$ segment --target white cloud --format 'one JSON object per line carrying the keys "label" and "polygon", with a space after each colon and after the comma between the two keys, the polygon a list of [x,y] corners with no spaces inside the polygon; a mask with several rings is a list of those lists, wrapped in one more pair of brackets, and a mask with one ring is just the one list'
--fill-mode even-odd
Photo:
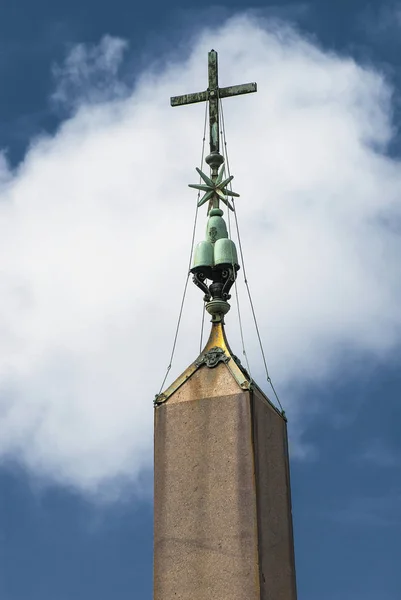
{"label": "white cloud", "polygon": [[97,45],[76,44],[70,51],[63,65],[53,65],[53,73],[56,83],[56,88],[52,96],[53,102],[70,107],[78,106],[83,103],[90,103],[106,101],[111,96],[124,95],[127,91],[126,87],[118,78],[118,74],[122,61],[124,53],[127,49],[128,45],[125,40],[105,35]]}
{"label": "white cloud", "polygon": [[[76,48],[60,70],[60,89],[67,93],[71,78],[82,86],[82,93],[73,92],[74,115],[64,122],[55,136],[35,140],[20,167],[11,175],[1,163],[0,240],[3,259],[0,277],[0,336],[1,418],[0,457],[17,459],[35,474],[89,492],[122,479],[135,483],[152,462],[152,402],[167,366],[187,265],[196,194],[186,186],[196,181],[205,107],[199,105],[170,109],[168,96],[205,89],[207,51],[214,47],[219,51],[221,86],[257,80],[259,93],[225,101],[225,117],[235,189],[242,195],[237,204],[248,274],[273,377],[287,408],[294,414],[302,408],[296,386],[331,376],[342,365],[342,353],[366,353],[380,360],[400,343],[400,216],[401,176],[398,162],[382,154],[392,137],[390,88],[379,74],[363,68],[350,59],[323,52],[292,30],[237,17],[215,31],[205,30],[184,62],[172,61],[162,69],[142,75],[133,92],[121,98],[119,82],[114,80],[125,44],[106,37],[96,49]],[[177,376],[198,351],[202,293],[190,284],[173,376]],[[248,311],[244,317],[253,374],[262,381],[261,363]],[[100,70],[112,91],[93,103],[92,84]],[[227,319],[228,334],[236,353],[241,354],[234,307]],[[202,237],[207,215],[201,210],[197,240]]]}

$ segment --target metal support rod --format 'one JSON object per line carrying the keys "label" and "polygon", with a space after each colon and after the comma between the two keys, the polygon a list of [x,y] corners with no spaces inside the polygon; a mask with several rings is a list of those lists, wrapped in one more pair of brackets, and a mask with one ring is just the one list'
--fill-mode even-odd
{"label": "metal support rod", "polygon": [[213,50],[209,52],[208,59],[208,65],[209,85],[208,89],[209,95],[209,115],[210,137],[210,152],[219,153],[219,99],[218,76],[218,59],[216,51]]}

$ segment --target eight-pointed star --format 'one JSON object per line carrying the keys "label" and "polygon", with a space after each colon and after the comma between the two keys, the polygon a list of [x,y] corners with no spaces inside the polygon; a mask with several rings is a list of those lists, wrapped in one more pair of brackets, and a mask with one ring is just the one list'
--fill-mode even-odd
{"label": "eight-pointed star", "polygon": [[202,184],[189,184],[189,187],[197,189],[205,192],[204,196],[198,201],[198,207],[199,207],[215,196],[222,201],[232,210],[235,210],[228,200],[227,196],[239,197],[239,194],[227,189],[226,188],[227,184],[233,179],[232,175],[223,180],[225,168],[223,164],[217,176],[216,182],[214,182],[198,168],[196,169],[200,176],[202,178],[206,185]]}

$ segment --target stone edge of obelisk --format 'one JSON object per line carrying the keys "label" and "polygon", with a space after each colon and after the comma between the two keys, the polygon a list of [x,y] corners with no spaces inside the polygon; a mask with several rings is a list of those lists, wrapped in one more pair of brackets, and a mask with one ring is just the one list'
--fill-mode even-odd
{"label": "stone edge of obelisk", "polygon": [[268,600],[271,596],[278,600],[296,600],[296,581],[290,476],[287,428],[287,420],[269,400],[260,388],[254,386],[250,393],[252,417],[252,432],[254,451],[258,531],[258,542],[261,600]]}

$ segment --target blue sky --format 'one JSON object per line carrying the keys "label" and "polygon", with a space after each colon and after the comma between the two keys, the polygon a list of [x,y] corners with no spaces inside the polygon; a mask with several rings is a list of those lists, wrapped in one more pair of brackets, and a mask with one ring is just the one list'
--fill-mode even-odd
{"label": "blue sky", "polygon": [[[15,0],[0,8],[0,149],[0,225],[2,241],[0,399],[0,594],[1,600],[146,599],[152,598],[152,554],[151,441],[152,403],[167,364],[185,271],[193,217],[186,184],[192,182],[201,151],[203,108],[169,110],[169,96],[205,89],[207,49],[219,50],[222,85],[258,80],[258,95],[227,101],[227,130],[236,190],[241,192],[240,219],[248,271],[273,377],[289,417],[292,455],[292,490],[299,600],[395,600],[400,597],[399,538],[401,533],[400,350],[400,158],[399,129],[401,4],[331,1],[301,3],[204,5],[201,11],[195,3],[73,2]],[[190,289],[173,375],[195,357],[199,342],[200,294]],[[262,385],[263,371],[249,314],[244,315],[252,374]],[[233,309],[226,328],[234,349],[240,353]]]}

